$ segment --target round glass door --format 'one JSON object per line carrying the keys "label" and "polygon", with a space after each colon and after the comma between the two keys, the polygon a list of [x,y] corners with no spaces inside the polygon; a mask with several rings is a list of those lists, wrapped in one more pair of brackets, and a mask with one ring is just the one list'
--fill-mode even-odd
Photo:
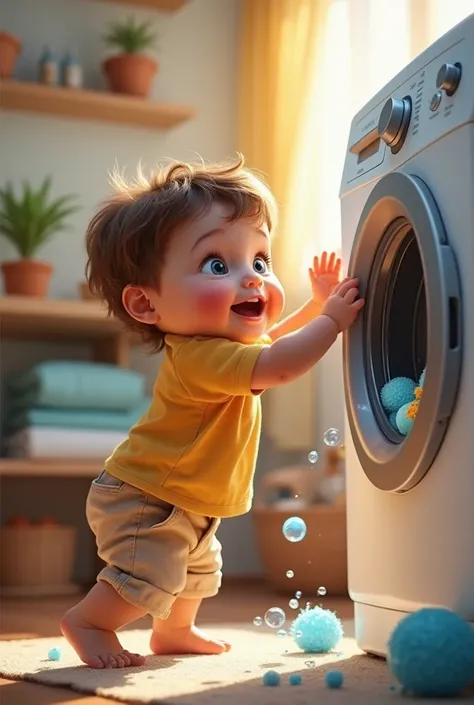
{"label": "round glass door", "polygon": [[402,492],[413,488],[428,471],[440,447],[454,406],[461,366],[460,318],[460,290],[457,269],[436,204],[426,184],[418,178],[400,173],[392,173],[381,179],[371,192],[359,222],[349,265],[349,275],[359,277],[366,302],[362,315],[344,337],[344,371],[347,414],[355,448],[365,474],[374,485],[385,491]]}

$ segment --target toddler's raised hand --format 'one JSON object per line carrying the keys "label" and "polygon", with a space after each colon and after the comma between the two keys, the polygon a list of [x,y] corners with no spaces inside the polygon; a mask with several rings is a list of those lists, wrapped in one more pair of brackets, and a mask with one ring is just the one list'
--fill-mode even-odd
{"label": "toddler's raised hand", "polygon": [[313,267],[309,268],[309,275],[311,284],[313,300],[317,303],[322,305],[333,291],[340,279],[341,259],[337,257],[333,251],[330,255],[325,250],[320,257],[316,256],[313,261]]}
{"label": "toddler's raised hand", "polygon": [[338,284],[332,292],[324,304],[320,314],[330,317],[336,324],[340,332],[344,331],[351,327],[364,304],[364,300],[359,297],[358,279],[348,277]]}

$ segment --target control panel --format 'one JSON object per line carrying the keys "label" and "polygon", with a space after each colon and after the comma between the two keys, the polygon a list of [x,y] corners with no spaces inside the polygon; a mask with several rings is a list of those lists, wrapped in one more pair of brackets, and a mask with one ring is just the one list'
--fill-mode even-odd
{"label": "control panel", "polygon": [[468,121],[474,121],[474,96],[470,90],[468,76],[470,68],[474,68],[474,15],[472,15],[420,55],[383,90],[357,115],[352,124],[349,147],[343,177],[342,190],[352,182],[377,176],[382,171],[389,171],[443,135]]}

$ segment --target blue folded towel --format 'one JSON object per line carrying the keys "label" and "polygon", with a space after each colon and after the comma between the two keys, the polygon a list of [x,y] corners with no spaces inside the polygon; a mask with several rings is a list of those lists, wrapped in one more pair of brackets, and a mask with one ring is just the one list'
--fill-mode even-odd
{"label": "blue folded towel", "polygon": [[4,430],[6,434],[14,433],[28,427],[51,427],[72,429],[103,430],[126,432],[148,411],[151,402],[151,398],[144,398],[139,405],[127,411],[117,411],[90,409],[46,408],[35,408],[17,411],[17,413],[9,412],[5,415]]}
{"label": "blue folded towel", "polygon": [[36,407],[46,407],[105,410],[126,411],[138,406],[145,396],[145,381],[143,376],[137,372],[102,363],[67,361],[51,361],[40,363],[28,371],[16,374],[5,380],[9,409],[28,409]]}

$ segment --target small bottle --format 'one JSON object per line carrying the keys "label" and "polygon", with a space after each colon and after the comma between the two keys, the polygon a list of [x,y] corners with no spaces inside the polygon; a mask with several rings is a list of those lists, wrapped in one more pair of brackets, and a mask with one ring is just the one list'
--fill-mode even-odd
{"label": "small bottle", "polygon": [[39,74],[40,82],[49,85],[56,85],[58,82],[58,64],[56,59],[49,47],[45,47],[39,61]]}
{"label": "small bottle", "polygon": [[72,88],[81,88],[83,83],[83,72],[76,53],[72,51],[68,51],[64,58],[62,65],[62,81],[64,86]]}

